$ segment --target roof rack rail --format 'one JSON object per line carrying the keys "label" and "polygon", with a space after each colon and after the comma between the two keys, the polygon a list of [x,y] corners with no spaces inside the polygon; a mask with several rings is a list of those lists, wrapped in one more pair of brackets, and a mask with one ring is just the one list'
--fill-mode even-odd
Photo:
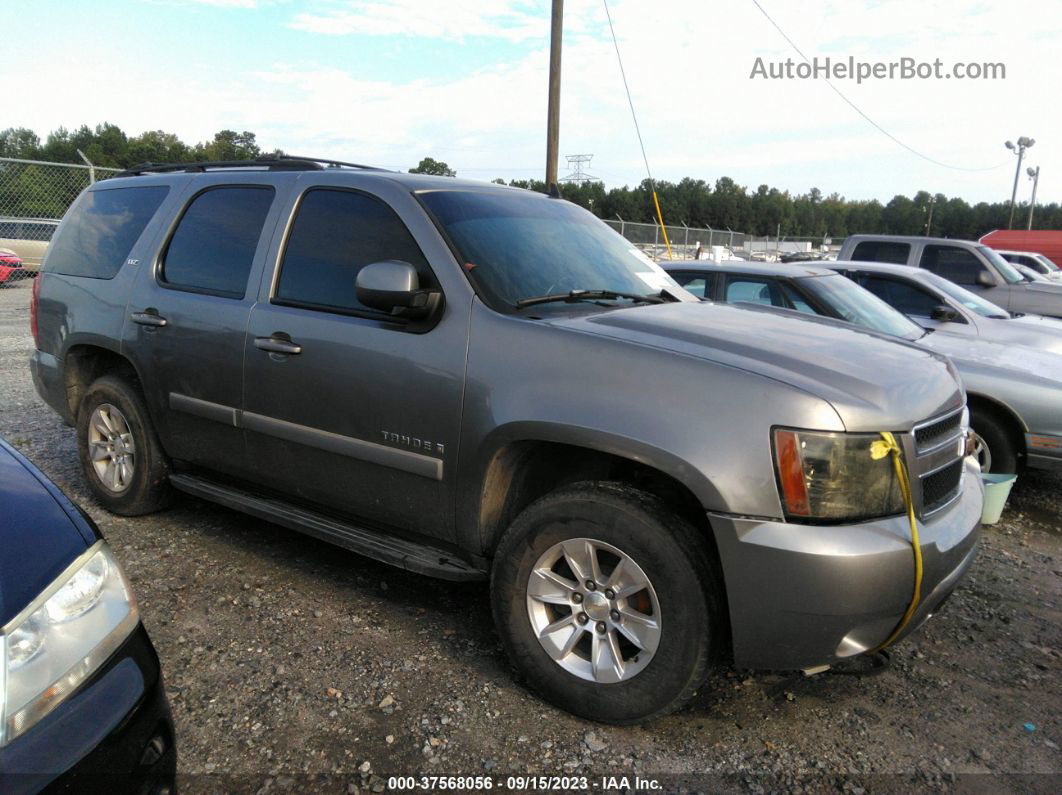
{"label": "roof rack rail", "polygon": [[210,169],[231,169],[252,168],[281,171],[321,170],[325,168],[352,168],[364,170],[386,171],[382,168],[331,159],[288,155],[267,155],[250,160],[214,161],[203,161],[176,163],[162,163],[146,162],[131,167],[115,175],[115,177],[139,176],[144,174],[181,172],[190,173],[203,173]]}

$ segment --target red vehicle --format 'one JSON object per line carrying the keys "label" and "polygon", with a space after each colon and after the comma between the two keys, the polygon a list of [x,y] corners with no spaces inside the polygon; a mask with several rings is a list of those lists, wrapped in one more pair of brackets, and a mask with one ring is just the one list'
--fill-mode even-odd
{"label": "red vehicle", "polygon": [[10,281],[14,281],[24,274],[22,260],[10,250],[0,249],[0,284],[4,284]]}
{"label": "red vehicle", "polygon": [[981,237],[979,242],[995,250],[1003,250],[1040,253],[1047,257],[1062,268],[1062,231],[1044,230],[994,230]]}

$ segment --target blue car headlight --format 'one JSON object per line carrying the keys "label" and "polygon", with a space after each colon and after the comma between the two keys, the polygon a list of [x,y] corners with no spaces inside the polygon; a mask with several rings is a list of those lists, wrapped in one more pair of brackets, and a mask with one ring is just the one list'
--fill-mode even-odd
{"label": "blue car headlight", "polygon": [[78,558],[17,616],[0,630],[0,748],[20,736],[66,699],[114,653],[138,624],[139,615],[131,587],[106,544],[100,540]]}

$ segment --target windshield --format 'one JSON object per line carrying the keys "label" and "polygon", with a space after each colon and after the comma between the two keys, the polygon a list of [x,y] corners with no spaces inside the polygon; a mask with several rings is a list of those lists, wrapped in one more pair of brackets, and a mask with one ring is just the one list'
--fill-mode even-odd
{"label": "windshield", "polygon": [[841,274],[801,278],[801,285],[841,318],[851,323],[890,335],[913,340],[924,336],[925,330],[873,294]]}
{"label": "windshield", "polygon": [[985,246],[979,246],[977,250],[994,265],[1003,277],[1008,283],[1015,284],[1025,281],[1024,277],[1014,268],[1012,264],[994,250]]}
{"label": "windshield", "polygon": [[926,271],[920,276],[935,288],[973,312],[985,317],[1004,319],[1011,317],[1006,310],[957,284],[930,272]]}
{"label": "windshield", "polygon": [[1028,255],[1042,264],[1046,268],[1045,272],[1050,273],[1059,270],[1058,266],[1051,260],[1043,254],[1035,253]]}
{"label": "windshield", "polygon": [[[439,190],[418,194],[459,253],[460,260],[475,286],[495,308],[513,308],[523,299],[581,290],[606,291],[636,295],[658,295],[663,289],[680,296],[687,295],[677,283],[637,248],[590,213],[569,202],[530,192],[504,191]],[[567,312],[573,305],[561,303],[552,308]],[[615,299],[629,306],[629,299]]]}

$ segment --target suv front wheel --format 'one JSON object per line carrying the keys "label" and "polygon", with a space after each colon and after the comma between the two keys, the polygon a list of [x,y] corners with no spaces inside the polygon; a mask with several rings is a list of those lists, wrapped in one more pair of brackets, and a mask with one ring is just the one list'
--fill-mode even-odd
{"label": "suv front wheel", "polygon": [[719,585],[705,542],[696,529],[655,497],[620,483],[581,483],[545,496],[523,511],[503,537],[494,559],[491,584],[494,619],[511,660],[520,668],[531,685],[553,704],[582,717],[620,725],[644,720],[675,710],[693,695],[719,653],[724,626]]}
{"label": "suv front wheel", "polygon": [[84,474],[94,495],[103,506],[113,513],[129,516],[151,513],[165,507],[171,496],[169,481],[170,467],[152,426],[144,401],[136,388],[124,379],[114,376],[104,376],[93,382],[82,399],[77,417],[77,431],[79,455]]}

